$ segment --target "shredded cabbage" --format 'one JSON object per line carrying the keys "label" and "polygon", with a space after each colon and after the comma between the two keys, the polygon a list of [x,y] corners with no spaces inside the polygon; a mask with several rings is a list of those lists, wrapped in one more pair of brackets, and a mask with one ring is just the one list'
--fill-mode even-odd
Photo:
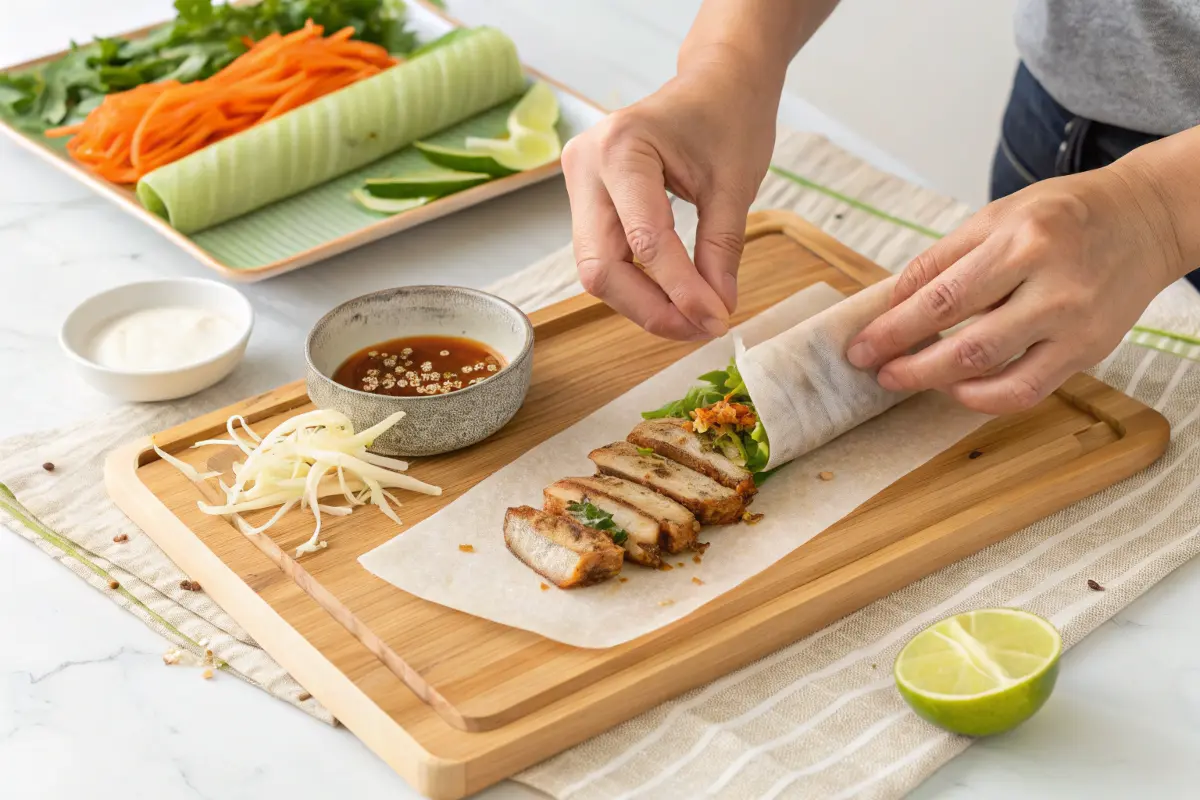
{"label": "shredded cabbage", "polygon": [[[217,480],[226,501],[218,506],[201,501],[197,505],[206,514],[232,517],[241,531],[249,536],[266,532],[293,508],[308,509],[315,517],[315,528],[310,538],[296,549],[296,557],[323,549],[328,543],[320,539],[323,514],[340,517],[351,513],[354,507],[371,503],[397,524],[402,524],[393,506],[402,505],[388,489],[400,489],[437,496],[442,490],[405,474],[408,462],[371,453],[367,450],[377,438],[401,420],[405,412],[397,412],[376,425],[356,434],[352,422],[342,413],[330,410],[316,410],[288,419],[264,437],[259,437],[239,414],[229,418],[226,428],[230,438],[203,440],[192,447],[215,445],[237,446],[246,458],[233,465],[233,485]],[[220,472],[199,473],[193,467],[155,447],[157,454],[196,483],[220,477]],[[252,527],[240,516],[243,512],[279,507],[273,516],[261,526]],[[340,495],[348,505],[328,505],[320,502],[322,498]]]}

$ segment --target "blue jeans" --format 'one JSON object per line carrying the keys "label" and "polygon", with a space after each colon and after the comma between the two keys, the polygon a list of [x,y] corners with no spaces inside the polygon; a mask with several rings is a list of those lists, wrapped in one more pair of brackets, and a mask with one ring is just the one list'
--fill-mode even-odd
{"label": "blue jeans", "polygon": [[[996,199],[1009,195],[1039,180],[1082,172],[1108,165],[1140,146],[1158,140],[1159,136],[1125,129],[1076,116],[1053,99],[1022,63],[1017,71],[1008,105],[1004,115],[1000,140],[993,161],[991,179],[991,198]],[[1186,276],[1200,289],[1200,269]]]}

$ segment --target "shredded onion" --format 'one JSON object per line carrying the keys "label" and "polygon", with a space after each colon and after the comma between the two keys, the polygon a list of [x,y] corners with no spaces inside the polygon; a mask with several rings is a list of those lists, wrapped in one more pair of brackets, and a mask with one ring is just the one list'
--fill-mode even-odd
{"label": "shredded onion", "polygon": [[[346,415],[332,410],[316,410],[290,418],[263,437],[259,437],[239,414],[229,418],[226,426],[229,438],[198,441],[193,447],[220,445],[239,447],[246,459],[233,465],[233,485],[217,480],[226,501],[222,504],[197,503],[203,513],[232,517],[242,532],[250,536],[265,532],[295,507],[312,511],[316,524],[310,539],[296,549],[296,557],[322,549],[328,544],[320,539],[322,515],[346,516],[358,505],[372,504],[398,524],[402,523],[393,506],[402,505],[388,489],[400,489],[437,496],[442,490],[404,474],[409,465],[404,461],[369,453],[366,448],[405,416],[403,411],[395,413],[377,425],[357,433]],[[220,477],[220,472],[203,473],[156,447],[158,455],[196,483]],[[278,510],[264,525],[252,527],[240,517],[241,513],[278,506]],[[348,505],[335,506],[319,503],[322,498],[341,495]]]}

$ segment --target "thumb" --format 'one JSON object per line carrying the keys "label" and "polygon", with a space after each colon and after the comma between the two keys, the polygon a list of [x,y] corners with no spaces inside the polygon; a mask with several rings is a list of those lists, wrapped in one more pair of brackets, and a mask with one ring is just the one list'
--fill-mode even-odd
{"label": "thumb", "polygon": [[694,259],[696,269],[717,294],[731,314],[737,305],[737,275],[743,248],[747,214],[750,205],[749,201],[743,202],[728,193],[715,193],[697,204],[698,220]]}

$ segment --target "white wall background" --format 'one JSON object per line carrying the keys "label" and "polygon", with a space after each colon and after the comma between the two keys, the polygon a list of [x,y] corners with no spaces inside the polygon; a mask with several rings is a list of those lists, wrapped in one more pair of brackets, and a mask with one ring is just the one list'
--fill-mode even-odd
{"label": "white wall background", "polygon": [[[1015,62],[1011,18],[1015,0],[846,0],[794,63],[789,76],[788,93],[809,102],[908,165],[932,187],[979,205],[985,202],[988,170],[1001,114]],[[610,108],[629,103],[647,94],[673,74],[676,49],[686,33],[701,0],[447,0],[451,12],[468,23],[501,26],[516,38],[523,57]],[[104,0],[104,30],[94,30],[97,13],[72,14],[97,0],[58,0],[49,16],[44,5],[23,0],[0,0],[0,64],[8,64],[64,47],[70,38],[85,40],[96,34],[112,34],[172,16],[171,0]]]}
{"label": "white wall background", "polygon": [[789,73],[788,88],[905,162],[933,187],[978,205],[986,201],[989,168],[1017,59],[1011,24],[1016,0],[904,0],[845,0],[795,61]]}
{"label": "white wall background", "polygon": [[[934,188],[981,206],[986,200],[990,162],[1017,57],[1012,34],[1012,16],[1016,0],[845,0],[796,60],[789,73],[788,93],[811,103],[908,165]],[[534,64],[555,64],[559,77],[582,92],[597,86],[596,101],[613,108],[644,96],[674,73],[675,53],[701,3],[696,0],[448,0],[451,12],[469,21],[521,28],[521,55]]]}

